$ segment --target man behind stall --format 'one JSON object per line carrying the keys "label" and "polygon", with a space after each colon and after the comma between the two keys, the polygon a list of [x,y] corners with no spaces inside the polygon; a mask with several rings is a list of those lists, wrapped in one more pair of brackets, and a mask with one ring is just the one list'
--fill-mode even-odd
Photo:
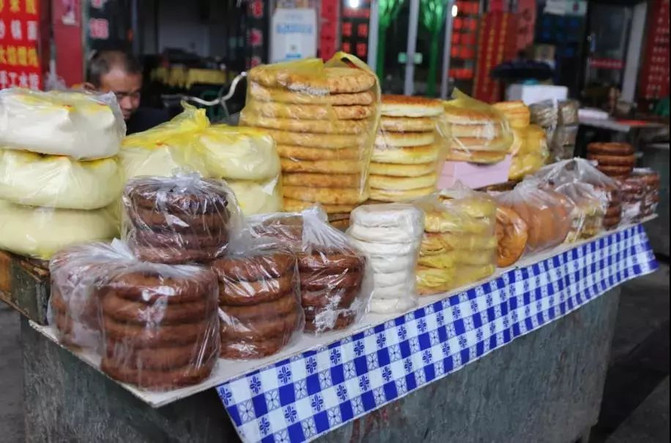
{"label": "man behind stall", "polygon": [[169,116],[166,110],[140,107],[141,92],[143,80],[142,67],[138,60],[131,55],[119,50],[105,50],[97,53],[90,61],[87,76],[86,89],[104,92],[111,92],[115,94],[127,125],[127,134],[144,131],[168,120]]}

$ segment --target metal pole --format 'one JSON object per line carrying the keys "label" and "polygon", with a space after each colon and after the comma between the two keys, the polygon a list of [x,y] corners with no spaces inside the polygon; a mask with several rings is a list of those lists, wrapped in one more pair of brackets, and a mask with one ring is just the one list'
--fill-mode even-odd
{"label": "metal pole", "polygon": [[377,53],[379,26],[379,17],[378,0],[372,0],[370,4],[369,35],[368,33],[368,49],[367,64],[374,73],[376,70]]}
{"label": "metal pole", "polygon": [[419,14],[419,0],[411,0],[410,5],[409,25],[406,55],[407,55],[406,67],[404,89],[404,95],[412,95],[414,91],[414,66]]}
{"label": "metal pole", "polygon": [[452,9],[455,3],[453,0],[448,3],[448,10],[446,15],[444,44],[443,55],[443,64],[441,76],[441,82],[440,97],[445,100],[447,97],[449,82],[449,75],[451,52],[451,40],[453,25]]}

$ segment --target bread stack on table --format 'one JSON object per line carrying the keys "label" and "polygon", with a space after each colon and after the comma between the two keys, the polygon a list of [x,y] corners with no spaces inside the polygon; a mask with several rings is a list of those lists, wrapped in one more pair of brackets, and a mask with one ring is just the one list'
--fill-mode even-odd
{"label": "bread stack on table", "polygon": [[0,90],[0,249],[41,259],[48,259],[61,248],[76,243],[100,240],[110,240],[118,234],[118,222],[109,207],[118,201],[123,187],[123,176],[117,157],[122,137],[125,133],[125,124],[113,95],[97,95],[73,92],[40,92],[21,89]]}
{"label": "bread stack on table", "polygon": [[397,95],[382,95],[380,126],[376,138],[370,166],[370,200],[382,202],[402,202],[425,196],[435,191],[440,166],[439,162],[444,156],[448,141],[443,116],[442,103],[438,100]]}
{"label": "bread stack on table", "polygon": [[615,179],[624,180],[630,176],[635,164],[634,148],[629,143],[614,142],[602,143],[589,143],[587,149],[587,158],[597,162],[597,169],[606,175]]}
{"label": "bread stack on table", "polygon": [[368,168],[379,117],[380,90],[376,76],[359,59],[340,53],[325,64],[318,58],[256,67],[249,71],[247,101],[240,118],[240,124],[264,129],[276,142],[281,160],[285,211],[300,211],[319,202],[329,215],[346,214],[369,197],[368,180]]}

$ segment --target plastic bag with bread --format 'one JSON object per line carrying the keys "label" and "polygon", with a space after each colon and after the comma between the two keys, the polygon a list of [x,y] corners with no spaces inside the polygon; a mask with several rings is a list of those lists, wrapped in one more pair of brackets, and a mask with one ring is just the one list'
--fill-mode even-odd
{"label": "plastic bag with bread", "polygon": [[517,145],[519,149],[511,151],[513,155],[509,172],[509,180],[518,180],[539,170],[544,166],[549,156],[545,131],[540,127],[536,125],[531,125],[524,128],[518,129],[513,129],[515,140],[513,146]]}
{"label": "plastic bag with bread", "polygon": [[463,161],[475,163],[495,163],[503,160],[508,153],[513,142],[513,135],[508,122],[500,111],[489,105],[474,99],[455,89],[451,100],[443,102],[446,119],[450,136],[450,142],[447,159],[451,161]]}
{"label": "plastic bag with bread", "polygon": [[511,209],[524,220],[528,227],[527,251],[536,252],[551,248],[564,242],[571,228],[572,223],[571,212],[574,206],[565,196],[552,190],[543,188],[543,183],[531,180],[525,180],[516,186],[513,190],[496,195],[497,205]]}
{"label": "plastic bag with bread", "polygon": [[497,208],[497,221],[496,225],[497,247],[497,267],[506,267],[512,265],[520,259],[526,249],[529,232],[528,224],[512,209],[508,207],[499,205]]}
{"label": "plastic bag with bread", "polygon": [[328,213],[347,212],[369,198],[368,179],[369,165],[379,119],[380,88],[376,77],[364,63],[355,57],[344,53],[338,53],[326,63],[319,59],[310,59],[258,66],[249,71],[246,104],[240,115],[240,124],[265,130],[275,141],[279,152],[282,174],[288,178],[282,188],[285,210],[291,211],[320,202]]}
{"label": "plastic bag with bread", "polygon": [[583,239],[587,239],[595,236],[602,231],[603,220],[607,211],[608,205],[608,195],[607,191],[597,188],[589,183],[577,182],[570,182],[554,187],[554,191],[562,194],[568,198],[573,204],[573,209],[571,213],[572,224],[571,229],[567,237],[566,242],[574,242]]}
{"label": "plastic bag with bread", "polygon": [[233,241],[229,246],[226,255],[212,262],[211,266],[219,280],[219,314],[221,333],[221,357],[229,359],[255,359],[275,354],[292,342],[303,329],[305,321],[301,304],[299,271],[296,254],[273,238],[253,238],[248,231]]}

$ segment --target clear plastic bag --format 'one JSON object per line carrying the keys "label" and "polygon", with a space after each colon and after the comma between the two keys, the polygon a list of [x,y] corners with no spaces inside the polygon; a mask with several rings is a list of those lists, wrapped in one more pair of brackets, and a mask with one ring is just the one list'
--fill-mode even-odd
{"label": "clear plastic bag", "polygon": [[395,313],[404,312],[415,306],[417,301],[415,277],[415,270],[424,228],[423,212],[411,205],[407,204],[391,203],[393,204],[367,205],[361,206],[352,211],[350,226],[347,233],[354,245],[367,256],[369,266],[372,268],[374,287],[369,307],[371,313]]}
{"label": "clear plastic bag", "polygon": [[220,351],[220,333],[218,311],[219,286],[216,275],[209,269],[197,266],[181,265],[176,266],[137,262],[121,268],[112,269],[101,284],[95,285],[100,301],[100,314],[103,342],[101,370],[114,379],[152,391],[169,390],[197,384],[209,377],[218,359]]}
{"label": "clear plastic bag", "polygon": [[572,182],[560,185],[554,188],[555,191],[567,197],[573,204],[573,209],[571,213],[572,222],[570,231],[565,242],[572,242],[593,237],[602,231],[603,220],[607,211],[608,203],[608,192],[597,188],[591,184],[579,182]]}
{"label": "clear plastic bag", "polygon": [[464,161],[476,163],[495,163],[503,160],[508,153],[513,141],[513,136],[508,122],[501,112],[491,106],[476,100],[455,89],[451,100],[443,103],[451,141],[446,160],[455,161]]}
{"label": "clear plastic bag", "polygon": [[523,101],[518,100],[516,101],[499,102],[491,105],[496,109],[503,114],[508,121],[511,128],[514,129],[522,129],[528,127],[530,123],[530,112],[529,107],[525,105]]}
{"label": "clear plastic bag", "polygon": [[429,295],[447,291],[492,275],[496,268],[497,242],[495,234],[496,206],[491,198],[485,195],[468,189],[458,183],[455,188],[417,200],[412,203],[424,212],[424,230],[416,274],[417,290],[420,295]]}
{"label": "clear plastic bag", "polygon": [[25,151],[9,150],[0,149],[0,199],[23,205],[62,209],[91,210],[104,208],[117,201],[121,195],[123,187],[123,176],[117,158],[110,158],[81,162],[65,156],[46,156]]}
{"label": "clear plastic bag", "polygon": [[43,260],[49,260],[54,253],[68,246],[83,243],[98,241],[109,241],[119,235],[119,224],[112,207],[89,211],[43,208],[17,205],[0,199],[0,249]]}
{"label": "clear plastic bag", "polygon": [[379,118],[380,88],[376,77],[363,62],[348,54],[338,53],[326,63],[317,58],[255,67],[249,71],[246,105],[240,116],[240,125],[262,128],[275,140],[280,158],[283,180],[284,211],[298,211],[319,202],[328,213],[348,212],[368,198],[368,169]]}
{"label": "clear plastic bag", "polygon": [[519,260],[526,249],[529,232],[528,224],[514,211],[510,208],[503,206],[498,206],[496,214],[497,259],[497,267],[504,267],[510,266]]}
{"label": "clear plastic bag", "polygon": [[641,217],[647,217],[656,213],[659,202],[660,176],[657,172],[649,168],[634,168],[632,172],[632,178],[636,178],[642,180],[645,184],[645,195],[642,201],[641,208]]}
{"label": "clear plastic bag", "polygon": [[255,239],[245,236],[231,244],[226,256],[216,260],[211,264],[220,281],[219,297],[221,333],[222,344],[220,357],[232,359],[249,359],[260,358],[277,353],[291,342],[297,333],[302,332],[305,322],[300,293],[300,280],[296,256],[291,250],[268,238]]}
{"label": "clear plastic bag", "polygon": [[114,94],[99,94],[70,91],[56,91],[44,92],[25,89],[13,88],[0,91],[0,146],[4,149],[25,150],[48,155],[68,156],[78,160],[87,160],[114,157],[119,151],[121,141],[126,131],[125,123]]}
{"label": "clear plastic bag", "polygon": [[526,222],[528,228],[527,251],[536,252],[551,248],[564,242],[572,226],[571,213],[574,205],[563,195],[548,189],[540,188],[543,184],[539,181],[525,180],[519,184],[511,191],[495,196],[499,206],[510,208]]}
{"label": "clear plastic bag", "polygon": [[522,129],[513,130],[517,139],[519,140],[519,150],[512,152],[513,156],[509,172],[509,180],[518,180],[537,171],[544,165],[548,158],[549,154],[545,132],[542,128],[536,125],[530,125]]}
{"label": "clear plastic bag", "polygon": [[101,303],[100,294],[95,288],[104,282],[112,270],[126,267],[137,260],[124,243],[115,240],[111,245],[104,243],[91,243],[69,247],[60,251],[51,258],[49,265],[51,284],[51,295],[49,299],[47,315],[48,324],[54,326],[60,343],[70,347],[88,349],[98,352],[102,350],[101,321],[99,311]]}
{"label": "clear plastic bag", "polygon": [[124,214],[123,219],[123,237],[137,256],[146,261],[171,264],[195,262],[206,262],[216,259],[225,253],[229,240],[239,232],[241,225],[240,212],[234,194],[223,181],[211,179],[202,179],[196,174],[167,177],[138,177],[127,182],[123,197]]}
{"label": "clear plastic bag", "polygon": [[370,166],[370,200],[384,202],[395,202],[412,200],[434,192],[449,141],[447,128],[441,100],[397,95],[383,95],[381,105],[381,118]]}

